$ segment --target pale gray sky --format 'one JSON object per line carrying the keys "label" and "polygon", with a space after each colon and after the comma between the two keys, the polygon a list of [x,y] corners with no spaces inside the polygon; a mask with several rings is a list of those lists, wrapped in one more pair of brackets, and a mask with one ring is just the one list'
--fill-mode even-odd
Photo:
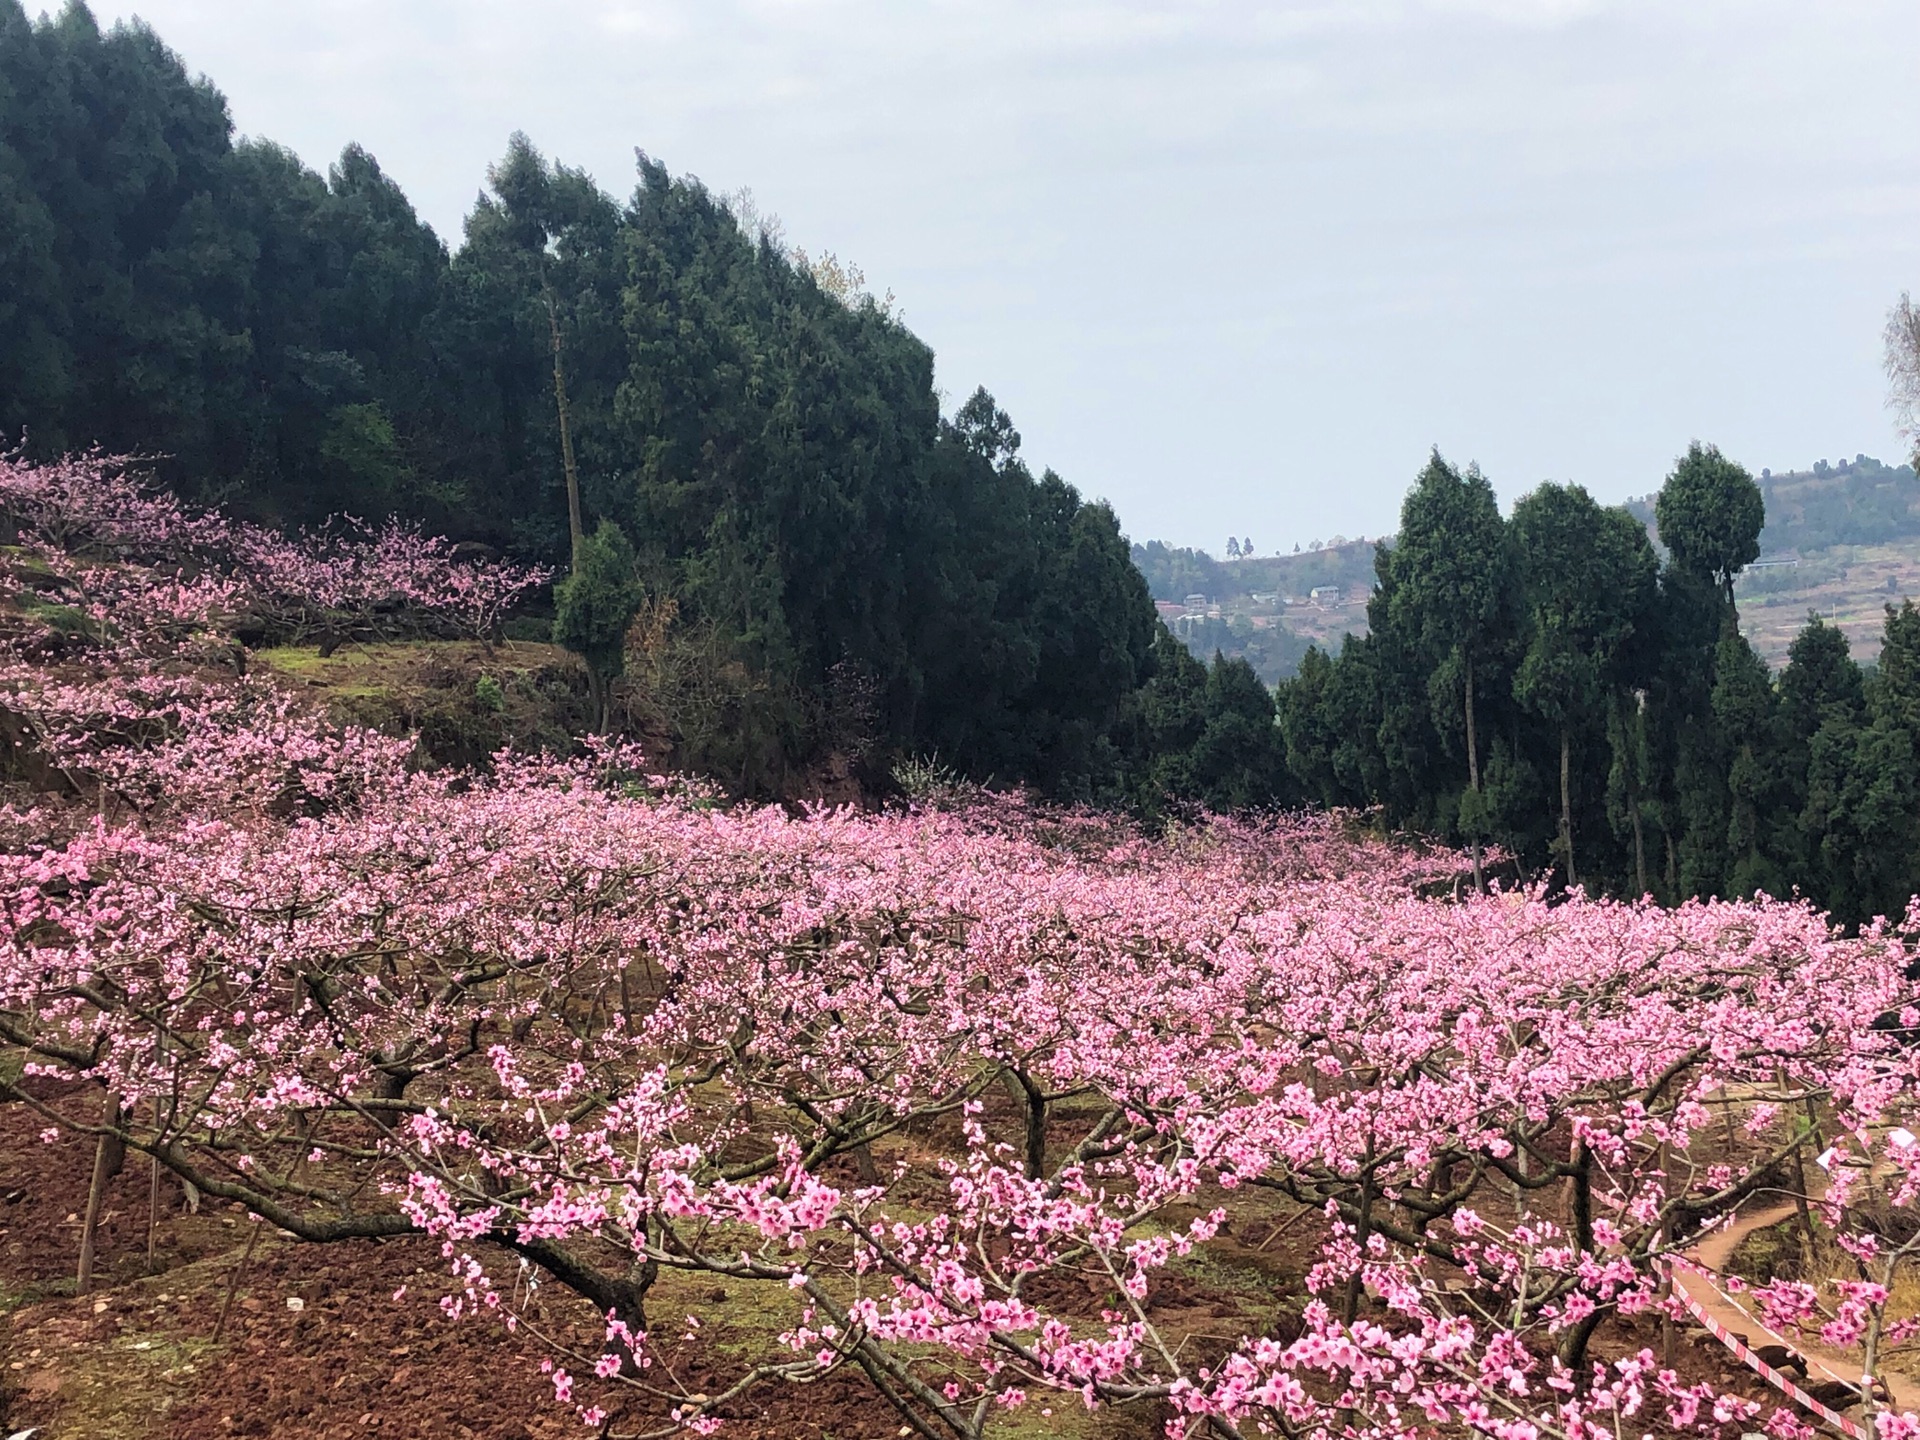
{"label": "pale gray sky", "polygon": [[722,191],[749,185],[795,243],[855,261],[934,347],[950,405],[984,382],[1016,419],[1029,459],[1114,502],[1131,535],[1223,549],[1226,534],[1251,535],[1262,552],[1318,537],[1388,530],[1429,445],[1483,466],[1507,501],[1543,478],[1579,480],[1606,500],[1651,490],[1691,437],[1709,440],[1756,469],[1898,450],[1879,368],[1880,323],[1901,288],[1920,290],[1920,10],[1911,0],[1127,0],[333,0],[101,0],[101,20],[137,13],[228,94],[240,130],[284,142],[320,169],[351,139],[365,143],[448,240],[513,129],[626,197],[635,145]]}

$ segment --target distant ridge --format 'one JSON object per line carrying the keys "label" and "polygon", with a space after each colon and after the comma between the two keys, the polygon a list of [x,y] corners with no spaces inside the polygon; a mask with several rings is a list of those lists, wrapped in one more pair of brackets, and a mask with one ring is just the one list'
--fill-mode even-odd
{"label": "distant ridge", "polygon": [[[1883,605],[1920,594],[1920,542],[1920,509],[1920,479],[1911,465],[1894,466],[1860,453],[1850,460],[1818,461],[1808,470],[1776,472],[1764,468],[1756,477],[1767,506],[1761,557],[1741,579],[1742,626],[1764,659],[1777,667],[1809,611],[1817,609],[1845,632],[1862,660],[1877,654]],[[1310,643],[1336,649],[1343,633],[1366,634],[1365,600],[1374,583],[1375,539],[1339,542],[1286,554],[1218,559],[1206,550],[1151,541],[1131,545],[1132,558],[1172,627],[1198,657],[1246,658],[1269,685],[1292,675]],[[1626,500],[1625,506],[1655,534],[1653,495]],[[1192,596],[1205,597],[1205,613],[1186,614]],[[1310,602],[1313,592],[1328,587],[1339,595]]]}
{"label": "distant ridge", "polygon": [[[1792,550],[1802,552],[1824,550],[1836,545],[1869,546],[1920,536],[1920,489],[1914,469],[1908,465],[1892,466],[1860,453],[1851,460],[1819,461],[1809,470],[1778,472],[1763,469],[1756,478],[1766,503],[1767,523],[1760,539],[1763,555]],[[1626,501],[1629,510],[1652,527],[1654,497],[1649,495]]]}

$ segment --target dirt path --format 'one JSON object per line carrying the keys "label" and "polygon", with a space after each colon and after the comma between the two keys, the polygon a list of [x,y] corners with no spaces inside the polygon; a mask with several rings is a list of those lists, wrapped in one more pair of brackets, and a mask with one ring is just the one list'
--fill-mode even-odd
{"label": "dirt path", "polygon": [[[1856,1386],[1860,1380],[1860,1357],[1814,1344],[1800,1338],[1783,1336],[1766,1326],[1758,1316],[1703,1275],[1675,1268],[1671,1275],[1675,1289],[1695,1302],[1729,1331],[1746,1336],[1750,1345],[1781,1343],[1805,1358],[1810,1380],[1834,1379]],[[1791,1200],[1748,1215],[1736,1215],[1734,1223],[1714,1232],[1686,1253],[1687,1258],[1707,1271],[1721,1273],[1742,1240],[1753,1233],[1784,1221],[1796,1214],[1796,1205]],[[1920,1410],[1920,1387],[1906,1378],[1883,1370],[1879,1378],[1887,1387],[1893,1410]]]}

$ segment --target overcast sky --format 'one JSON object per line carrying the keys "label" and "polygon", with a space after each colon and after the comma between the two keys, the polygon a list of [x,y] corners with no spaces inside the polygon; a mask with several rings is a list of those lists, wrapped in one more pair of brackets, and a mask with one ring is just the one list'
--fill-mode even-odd
{"label": "overcast sky", "polygon": [[636,146],[722,191],[748,185],[796,244],[856,262],[934,348],[948,408],[985,383],[1014,417],[1030,460],[1113,502],[1130,534],[1222,549],[1229,532],[1271,549],[1389,529],[1429,446],[1483,466],[1506,501],[1544,479],[1577,480],[1608,501],[1652,490],[1691,437],[1711,441],[1756,470],[1898,450],[1879,366],[1881,321],[1901,289],[1920,289],[1920,5],[1913,0],[1295,0],[1278,3],[832,0],[146,0],[95,5],[102,21],[137,13],[228,95],[239,130],[285,143],[320,169],[351,139],[366,144],[449,241],[513,129],[625,198]]}

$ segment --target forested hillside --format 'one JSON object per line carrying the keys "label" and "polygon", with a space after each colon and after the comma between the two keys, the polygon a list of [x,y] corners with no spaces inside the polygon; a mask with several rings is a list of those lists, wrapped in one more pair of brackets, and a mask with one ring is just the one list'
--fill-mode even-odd
{"label": "forested hillside", "polygon": [[[560,414],[567,415],[585,523],[635,575],[594,596],[595,675],[639,667],[681,762],[745,794],[804,793],[810,767],[851,765],[879,784],[897,756],[932,757],[978,780],[1033,783],[1054,794],[1154,804],[1188,795],[1200,736],[1221,715],[1203,668],[1156,660],[1155,614],[1111,510],[1023,459],[1014,425],[984,390],[943,418],[928,347],[835,267],[811,266],[700,185],[641,155],[637,188],[622,202],[516,135],[450,251],[367,150],[351,145],[323,177],[270,141],[236,141],[225,100],[141,24],[102,31],[82,4],[30,22],[19,0],[0,0],[0,437],[42,460],[87,447],[145,455],[178,492],[280,525],[393,513],[530,560],[564,560],[570,537]],[[1265,774],[1274,759],[1262,737],[1251,765]]]}

